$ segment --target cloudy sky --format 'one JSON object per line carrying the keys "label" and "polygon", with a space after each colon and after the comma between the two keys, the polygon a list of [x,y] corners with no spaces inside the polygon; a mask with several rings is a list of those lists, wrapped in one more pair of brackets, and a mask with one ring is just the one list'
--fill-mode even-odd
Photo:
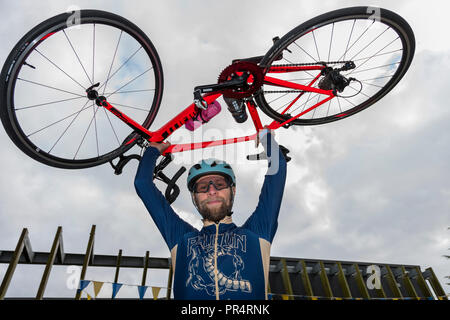
{"label": "cloudy sky", "polygon": [[[277,234],[272,247],[272,256],[417,265],[434,268],[446,292],[450,292],[445,276],[450,274],[450,262],[443,257],[450,247],[450,174],[448,168],[450,137],[448,127],[450,116],[447,100],[447,91],[450,84],[450,43],[442,40],[442,34],[449,29],[446,1],[430,1],[426,7],[423,1],[381,1],[371,0],[370,4],[388,8],[400,14],[409,22],[416,35],[416,52],[412,66],[399,86],[376,105],[348,119],[320,126],[276,131],[276,139],[291,150],[292,161],[288,165],[288,174]],[[138,25],[151,39],[161,58],[165,79],[164,96],[155,127],[167,120],[192,101],[192,88],[197,85],[215,82],[220,71],[238,57],[262,55],[270,48],[272,36],[283,35],[299,24],[319,14],[343,7],[368,4],[364,1],[322,1],[320,6],[311,7],[311,1],[96,1],[0,1],[0,59],[2,63],[21,36],[41,21],[74,7],[100,9],[120,14]],[[109,165],[80,170],[65,170],[48,167],[29,158],[18,149],[1,128],[0,231],[0,250],[13,250],[23,227],[28,228],[33,251],[49,251],[58,226],[62,226],[65,252],[84,253],[92,224],[96,226],[95,254],[117,254],[121,248],[124,255],[144,256],[147,250],[155,257],[169,257],[169,251],[142,203],[135,193],[133,181],[138,162],[131,162],[120,176],[115,176]],[[244,146],[226,148],[223,157],[234,165],[238,180],[234,220],[238,225],[243,223],[256,206],[265,171],[266,162],[248,164],[244,158],[246,151],[257,152],[250,143]],[[18,265],[7,296],[35,296],[44,267]],[[48,286],[46,296],[73,296],[74,290],[65,286],[69,275],[66,268],[55,267]],[[181,180],[182,193],[173,206],[182,217],[196,226],[202,225],[184,186],[184,175]],[[176,155],[173,173],[180,164],[188,167],[205,156],[218,155],[210,151]],[[86,279],[113,282],[115,271],[90,268]],[[140,284],[141,271],[122,269],[119,282],[127,284]],[[162,286],[166,284],[167,272],[150,270],[147,285]],[[182,129],[170,139],[173,143],[182,141],[187,131]],[[223,125],[218,132],[226,137],[236,134]],[[133,289],[123,289],[122,296],[137,297]],[[238,133],[251,132],[251,122],[247,122]],[[6,265],[0,265],[0,278],[4,276]]]}

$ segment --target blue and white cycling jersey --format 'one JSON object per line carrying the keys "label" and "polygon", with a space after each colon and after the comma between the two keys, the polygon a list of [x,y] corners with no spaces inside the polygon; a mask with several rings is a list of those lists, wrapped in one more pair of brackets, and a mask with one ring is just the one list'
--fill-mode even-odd
{"label": "blue and white cycling jersey", "polygon": [[272,138],[268,140],[276,145],[278,153],[278,171],[274,174],[266,174],[257,207],[245,223],[239,227],[232,222],[231,216],[226,217],[218,223],[205,222],[203,228],[199,231],[177,215],[160,191],[156,188],[152,178],[156,161],[160,154],[156,148],[150,147],[146,150],[139,165],[135,179],[135,187],[138,194],[141,198],[168,246],[171,253],[174,276],[173,286],[175,299],[199,299],[203,300],[212,299],[220,300],[231,299],[257,299],[262,300],[267,298],[267,292],[270,258],[270,249],[277,227],[277,220],[283,194],[286,177],[286,161],[283,154]]}

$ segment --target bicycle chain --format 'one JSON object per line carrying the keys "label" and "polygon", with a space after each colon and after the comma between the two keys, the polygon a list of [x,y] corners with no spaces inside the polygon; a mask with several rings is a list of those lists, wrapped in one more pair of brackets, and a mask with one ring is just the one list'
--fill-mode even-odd
{"label": "bicycle chain", "polygon": [[[331,61],[329,62],[319,61],[317,62],[311,63],[307,63],[289,64],[281,64],[273,65],[271,66],[277,67],[290,67],[305,66],[324,65],[324,66],[336,64],[343,64],[348,63],[353,61]],[[258,65],[261,67],[265,68],[270,66]]]}
{"label": "bicycle chain", "polygon": [[263,91],[263,93],[296,93],[307,92],[304,90],[285,90],[281,91]]}
{"label": "bicycle chain", "polygon": [[[320,61],[319,62],[309,63],[288,64],[286,64],[274,65],[277,67],[291,67],[306,66],[321,65],[328,66],[326,65],[340,64],[344,64],[352,61],[332,61],[328,62]],[[301,90],[284,90],[282,91],[262,91],[265,93],[298,93],[305,92],[307,91]],[[265,66],[261,66],[260,64],[260,67],[267,67]]]}

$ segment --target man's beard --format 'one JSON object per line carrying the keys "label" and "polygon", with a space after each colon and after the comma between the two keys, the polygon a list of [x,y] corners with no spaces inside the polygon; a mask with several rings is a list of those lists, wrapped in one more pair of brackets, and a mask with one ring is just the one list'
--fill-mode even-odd
{"label": "man's beard", "polygon": [[196,203],[200,214],[202,215],[203,219],[211,221],[217,223],[224,218],[229,215],[231,215],[231,209],[232,205],[230,200],[227,204],[224,199],[217,199],[215,200],[220,201],[220,206],[208,207],[207,202],[212,201],[211,199],[207,199],[200,203]]}

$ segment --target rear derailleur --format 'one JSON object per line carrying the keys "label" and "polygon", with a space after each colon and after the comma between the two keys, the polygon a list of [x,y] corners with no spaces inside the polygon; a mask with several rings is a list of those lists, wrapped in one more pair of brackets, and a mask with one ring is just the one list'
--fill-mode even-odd
{"label": "rear derailleur", "polygon": [[319,82],[318,87],[323,90],[333,90],[333,94],[337,96],[337,92],[342,93],[346,87],[350,84],[351,81],[356,81],[356,78],[347,78],[339,73],[342,71],[347,71],[355,68],[356,67],[353,61],[348,61],[340,68],[324,67],[326,68],[322,69],[321,74],[323,77]]}

